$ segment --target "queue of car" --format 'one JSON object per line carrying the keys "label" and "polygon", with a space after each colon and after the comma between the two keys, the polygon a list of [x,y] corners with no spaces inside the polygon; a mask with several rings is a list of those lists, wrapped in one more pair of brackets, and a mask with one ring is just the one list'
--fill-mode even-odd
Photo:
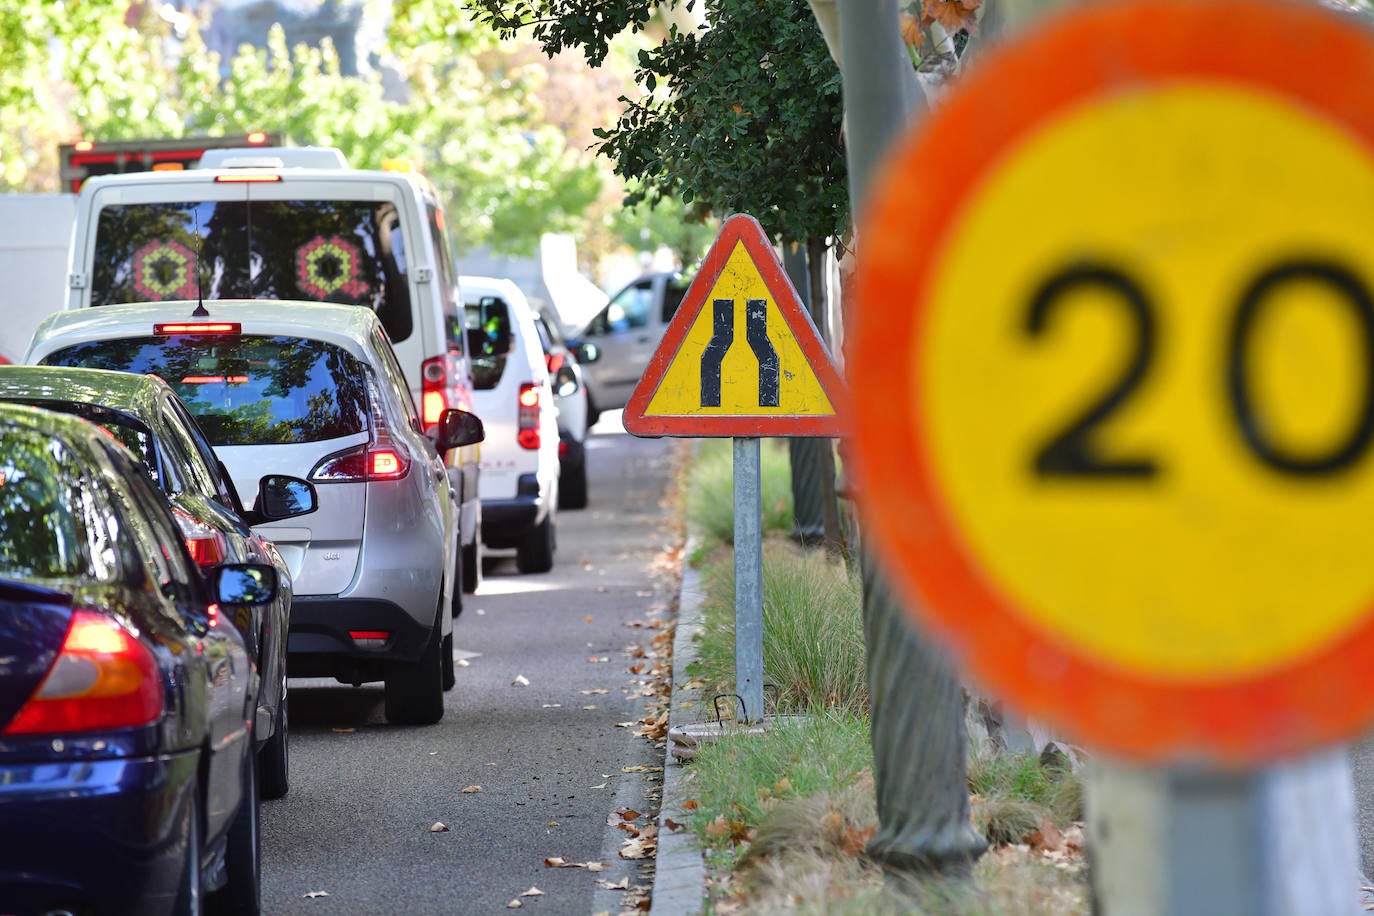
{"label": "queue of car", "polygon": [[40,324],[21,366],[0,367],[0,891],[7,912],[259,913],[259,799],[284,796],[289,786],[289,676],[383,683],[387,721],[410,726],[438,722],[455,681],[453,631],[464,597],[480,586],[484,549],[512,549],[520,572],[547,572],[555,562],[557,509],[585,506],[586,398],[573,354],[551,335],[515,285],[499,278],[456,278],[437,194],[414,172],[352,170],[333,150],[225,151],[196,171],[111,175],[86,182],[78,201],[67,307]]}

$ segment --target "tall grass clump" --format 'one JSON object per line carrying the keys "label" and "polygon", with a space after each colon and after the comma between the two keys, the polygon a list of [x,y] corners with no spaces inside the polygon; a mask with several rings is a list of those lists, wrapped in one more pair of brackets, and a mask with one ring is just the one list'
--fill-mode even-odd
{"label": "tall grass clump", "polygon": [[[765,683],[777,687],[776,704],[778,713],[797,713],[820,709],[840,709],[857,716],[867,714],[868,701],[862,621],[860,583],[838,562],[826,560],[820,552],[801,550],[789,542],[776,539],[765,543],[763,562],[763,673]],[[691,672],[705,683],[709,695],[734,692],[734,576],[733,555],[714,558],[703,569],[705,623],[698,648],[698,661]]]}
{"label": "tall grass clump", "polygon": [[[702,540],[703,551],[721,545],[732,545],[734,538],[734,474],[732,441],[727,439],[705,439],[698,443],[695,463],[690,473],[686,509],[689,523]],[[761,470],[762,530],[765,536],[771,533],[791,533],[793,522],[790,467],[786,445],[778,440],[764,440],[761,444]]]}

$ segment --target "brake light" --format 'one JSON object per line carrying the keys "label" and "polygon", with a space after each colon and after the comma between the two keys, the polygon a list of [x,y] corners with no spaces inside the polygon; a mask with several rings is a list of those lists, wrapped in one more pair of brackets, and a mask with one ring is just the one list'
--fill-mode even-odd
{"label": "brake light", "polygon": [[540,387],[534,383],[523,383],[519,391],[518,400],[518,424],[517,441],[520,446],[528,450],[537,450],[541,445],[540,422]]}
{"label": "brake light", "polygon": [[217,183],[255,183],[278,182],[282,181],[282,175],[275,173],[254,172],[243,171],[229,173],[217,174],[214,179]]}
{"label": "brake light", "polygon": [[266,132],[258,130],[247,133],[246,141],[250,145],[262,145],[266,143],[268,138]]}
{"label": "brake light", "polygon": [[446,361],[444,357],[434,357],[423,361],[421,370],[422,384],[422,419],[424,427],[429,427],[438,423],[442,413],[448,406],[445,392],[447,376]]}
{"label": "brake light", "polygon": [[410,464],[403,452],[383,444],[372,446],[359,446],[324,458],[312,470],[309,476],[312,481],[327,482],[357,482],[373,480],[394,480],[404,478],[408,472]]}
{"label": "brake light", "polygon": [[241,323],[235,322],[220,322],[214,323],[202,322],[200,323],[156,323],[153,330],[154,336],[191,335],[239,335],[241,331]]}
{"label": "brake light", "polygon": [[181,510],[173,508],[173,514],[193,561],[202,569],[210,568],[224,563],[227,556],[227,541],[222,533],[188,515]]}
{"label": "brake light", "polygon": [[546,353],[546,362],[548,370],[551,376],[557,373],[566,361],[566,354],[562,353]]}
{"label": "brake light", "polygon": [[77,609],[73,613],[64,644],[41,684],[2,732],[7,735],[65,733],[126,728],[150,724],[160,717],[163,706],[163,685],[154,654],[116,620],[95,610]]}

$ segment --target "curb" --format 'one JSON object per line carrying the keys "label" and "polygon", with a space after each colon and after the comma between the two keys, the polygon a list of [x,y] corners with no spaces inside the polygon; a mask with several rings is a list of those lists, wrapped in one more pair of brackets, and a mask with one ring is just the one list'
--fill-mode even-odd
{"label": "curb", "polygon": [[[665,823],[668,819],[685,826],[691,815],[682,805],[690,798],[691,771],[671,754],[671,740],[665,750],[662,799],[658,816],[658,838],[654,877],[651,894],[650,916],[694,916],[703,912],[705,900],[705,867],[702,852],[693,834],[684,826],[671,831]],[[695,709],[683,706],[683,701],[695,702],[695,692],[679,689],[679,682],[687,683],[686,667],[696,658],[695,636],[702,628],[700,573],[688,563],[696,541],[689,538],[684,554],[676,629],[674,638],[669,723],[669,729],[696,721]]]}

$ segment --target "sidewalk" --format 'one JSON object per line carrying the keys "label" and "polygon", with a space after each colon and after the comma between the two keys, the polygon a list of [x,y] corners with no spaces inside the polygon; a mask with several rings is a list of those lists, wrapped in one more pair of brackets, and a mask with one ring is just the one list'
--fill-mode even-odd
{"label": "sidewalk", "polygon": [[[658,843],[650,912],[651,916],[694,916],[702,912],[705,895],[705,868],[702,853],[695,836],[686,826],[691,816],[682,806],[692,795],[691,786],[692,774],[687,765],[672,756],[670,739],[665,749],[662,799],[658,817]],[[699,721],[699,692],[682,688],[689,680],[686,669],[696,656],[694,637],[702,625],[700,573],[685,560],[691,553],[690,541],[684,553],[677,624],[674,638],[669,728]],[[665,823],[670,819],[681,827],[672,831]]]}

